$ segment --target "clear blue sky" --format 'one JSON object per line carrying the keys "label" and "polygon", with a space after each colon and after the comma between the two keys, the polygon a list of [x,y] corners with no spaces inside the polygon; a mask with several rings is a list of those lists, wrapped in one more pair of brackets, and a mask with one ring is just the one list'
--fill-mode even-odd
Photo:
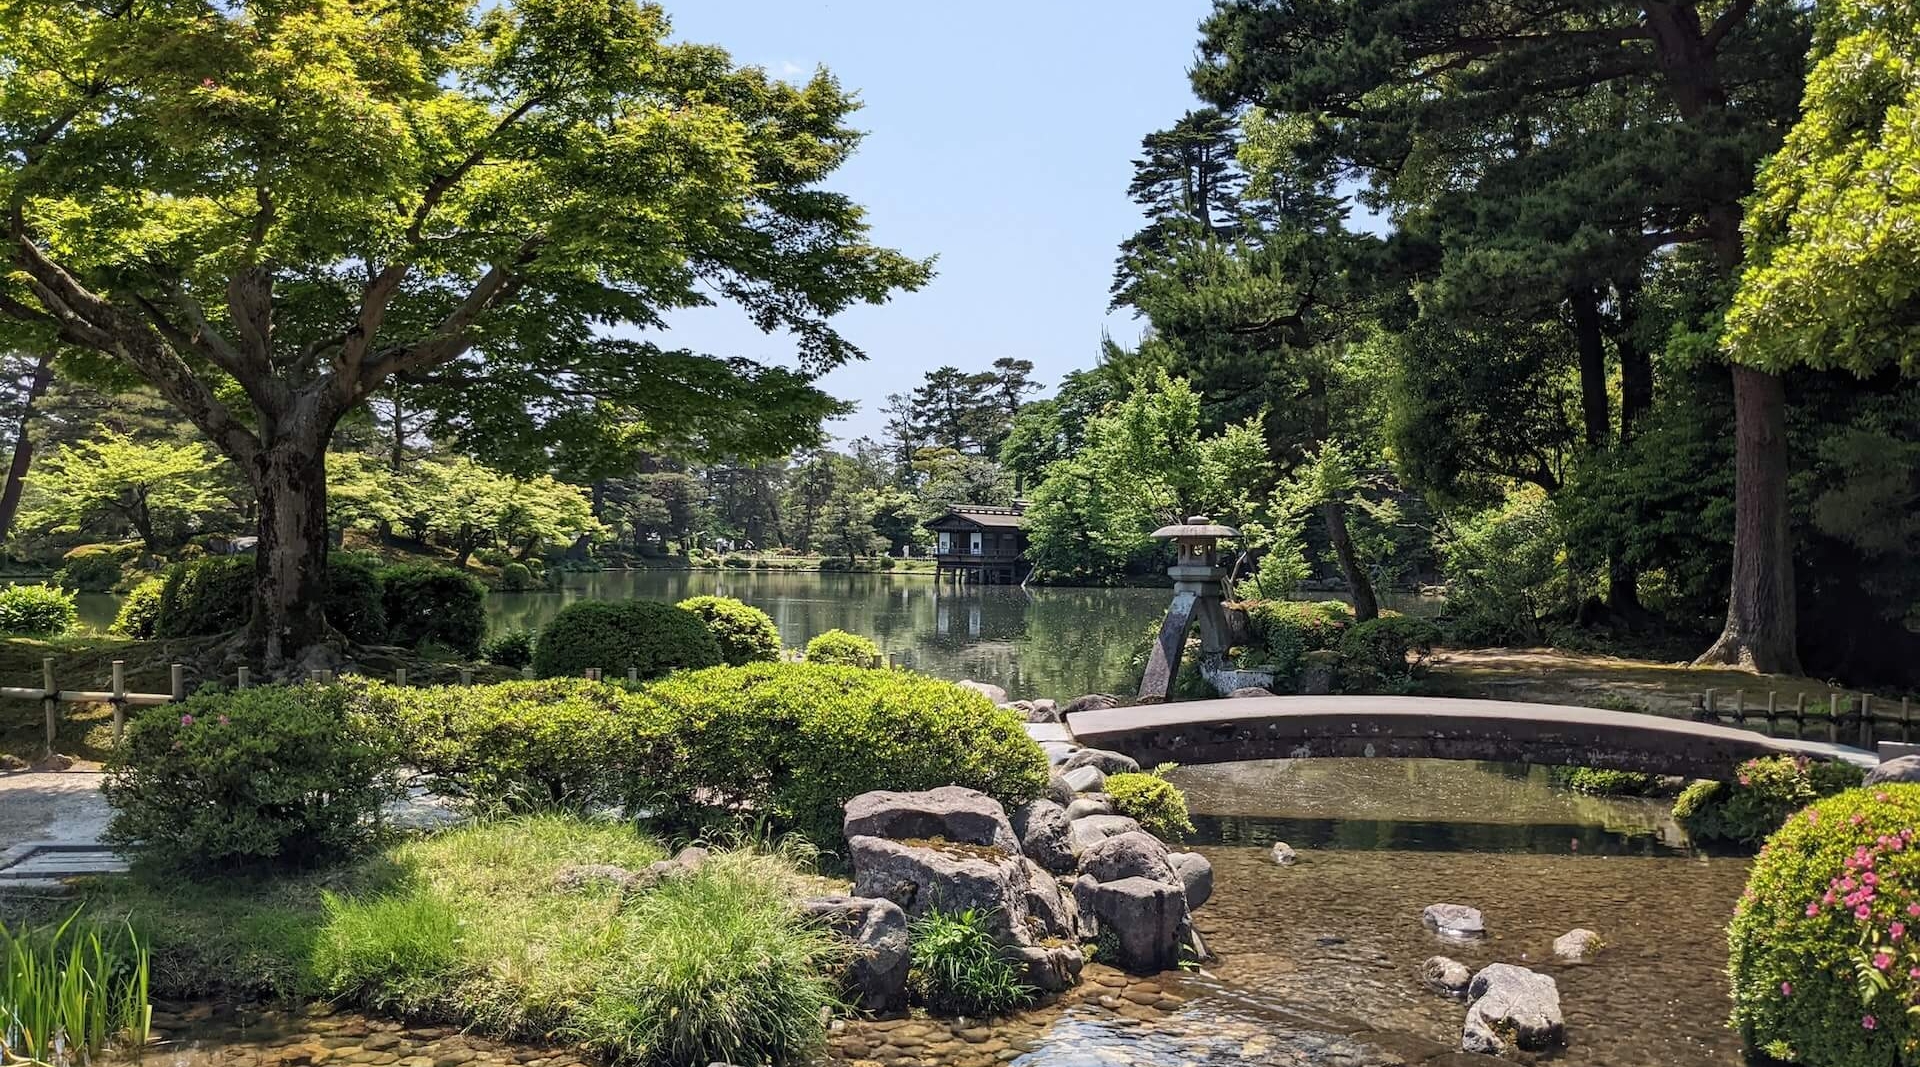
{"label": "clear blue sky", "polygon": [[[1049,392],[1065,372],[1093,363],[1104,326],[1123,344],[1137,340],[1141,326],[1128,315],[1107,316],[1107,292],[1116,247],[1141,221],[1125,192],[1141,137],[1197,106],[1186,77],[1208,0],[993,0],[964,4],[910,0],[665,0],[677,38],[725,46],[737,61],[800,80],[823,64],[865,102],[854,122],[868,134],[857,156],[829,183],[869,208],[875,241],[915,256],[938,255],[937,276],[927,287],[882,306],[855,308],[836,323],[870,358],[827,375],[825,389],[860,405],[859,413],[828,428],[838,438],[880,434],[885,396],[911,388],[926,370],[945,364],[977,371],[1001,356],[1030,359]],[[793,346],[785,337],[762,335],[730,306],[677,315],[663,344],[790,365]]]}

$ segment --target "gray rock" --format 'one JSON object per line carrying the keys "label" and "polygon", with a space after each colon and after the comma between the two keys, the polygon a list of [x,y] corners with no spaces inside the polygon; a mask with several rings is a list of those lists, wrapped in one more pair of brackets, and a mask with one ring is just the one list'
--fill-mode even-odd
{"label": "gray rock", "polygon": [[1273,862],[1281,866],[1293,866],[1298,860],[1298,856],[1295,850],[1285,842],[1276,842],[1273,846],[1270,854]]}
{"label": "gray rock", "polygon": [[1266,697],[1276,695],[1268,689],[1256,686],[1247,686],[1232,690],[1227,696],[1235,699]]}
{"label": "gray rock", "polygon": [[1078,939],[1084,942],[1095,941],[1099,929],[1095,909],[1095,898],[1099,885],[1098,881],[1090,876],[1082,875],[1071,884],[1071,892],[1076,902],[1078,922]]}
{"label": "gray rock", "polygon": [[1060,709],[1063,716],[1084,712],[1108,710],[1120,706],[1120,699],[1114,695],[1097,693],[1080,696],[1070,701]]}
{"label": "gray rock", "polygon": [[1597,932],[1583,928],[1577,928],[1553,940],[1552,948],[1555,956],[1563,961],[1572,962],[1584,962],[1598,954],[1605,944]]}
{"label": "gray rock", "polygon": [[1056,773],[1049,776],[1045,798],[1064,807],[1071,805],[1075,799],[1075,793],[1067,784],[1062,776]]}
{"label": "gray rock", "polygon": [[1076,856],[1107,838],[1141,830],[1139,823],[1128,817],[1113,815],[1093,815],[1072,821],[1070,825],[1070,846]]}
{"label": "gray rock", "polygon": [[706,848],[695,846],[690,846],[679,851],[672,859],[672,863],[689,873],[695,872],[704,867],[711,857],[710,851]]}
{"label": "gray rock", "polygon": [[1055,875],[1072,872],[1076,864],[1070,843],[1070,819],[1066,810],[1050,800],[1035,800],[1012,812],[1011,822],[1024,854]]}
{"label": "gray rock", "polygon": [[1084,767],[1097,767],[1103,774],[1110,775],[1120,773],[1136,773],[1140,771],[1139,763],[1132,758],[1120,753],[1101,749],[1083,748],[1066,762],[1063,769],[1069,772]]}
{"label": "gray rock", "polygon": [[1204,905],[1210,898],[1213,891],[1214,877],[1211,862],[1197,852],[1169,853],[1168,861],[1174,873],[1185,889],[1189,911]]}
{"label": "gray rock", "polygon": [[1004,688],[996,685],[969,680],[963,680],[956,683],[959,687],[972,690],[986,697],[997,705],[1008,703],[1008,695]]}
{"label": "gray rock", "polygon": [[1173,883],[1179,881],[1169,861],[1169,850],[1157,838],[1143,831],[1136,830],[1113,835],[1088,847],[1079,854],[1079,869],[1082,874],[1091,876],[1101,883],[1137,878]]}
{"label": "gray rock", "polygon": [[623,867],[609,864],[572,864],[559,867],[554,876],[555,889],[565,892],[577,891],[595,883],[608,883],[623,889],[634,879],[636,872]]}
{"label": "gray rock", "polygon": [[1042,701],[1035,704],[1046,704],[1046,707],[1030,707],[1024,713],[1024,720],[1028,723],[1051,724],[1061,722],[1061,716],[1051,701]]}
{"label": "gray rock", "polygon": [[1422,922],[1428,928],[1446,937],[1464,940],[1478,939],[1485,936],[1483,917],[1477,909],[1457,904],[1434,904],[1423,910]]}
{"label": "gray rock", "polygon": [[1091,891],[1093,910],[1103,932],[1112,936],[1102,940],[1115,948],[1115,958],[1103,961],[1136,974],[1150,974],[1178,966],[1189,928],[1188,911],[1183,889],[1178,885],[1141,878],[1130,878],[1098,884]]}
{"label": "gray rock", "polygon": [[1067,818],[1071,821],[1093,815],[1107,815],[1114,814],[1110,795],[1104,794],[1088,794],[1074,798],[1066,807]]}
{"label": "gray rock", "polygon": [[921,792],[874,791],[856,796],[846,804],[843,828],[847,839],[862,836],[901,840],[924,839],[992,847],[1018,856],[1021,843],[1000,803],[976,790],[947,786]]}
{"label": "gray rock", "polygon": [[1435,989],[1453,996],[1464,996],[1471,980],[1471,973],[1464,964],[1444,956],[1432,956],[1422,963],[1420,970],[1422,980]]}
{"label": "gray rock", "polygon": [[1058,768],[1080,750],[1080,746],[1070,742],[1056,741],[1042,742],[1040,747],[1047,757],[1050,766]]}
{"label": "gray rock", "polygon": [[1058,881],[1035,861],[1029,859],[1028,877],[1023,892],[1031,925],[1045,936],[1051,938],[1073,938],[1078,928],[1078,909],[1076,899],[1072,894],[1063,892]]}
{"label": "gray rock", "polygon": [[1072,941],[1059,944],[1015,946],[1006,950],[1007,958],[1023,971],[1021,978],[1025,984],[1044,992],[1061,992],[1077,984],[1084,965],[1084,958],[1079,943]]}
{"label": "gray rock", "polygon": [[1556,983],[1551,977],[1520,967],[1496,962],[1474,975],[1468,987],[1469,1005],[1461,1039],[1463,1051],[1498,1055],[1514,1048],[1526,1051],[1541,1051],[1564,1043],[1564,1023]]}
{"label": "gray rock", "polygon": [[1911,755],[1897,758],[1880,763],[1866,774],[1863,784],[1868,786],[1886,783],[1905,783],[1920,782],[1920,755]]}
{"label": "gray rock", "polygon": [[880,1016],[904,1013],[908,1007],[907,983],[910,961],[908,923],[905,913],[896,903],[886,899],[833,896],[801,901],[800,912],[821,921],[828,930],[854,943],[854,952],[844,966],[841,982],[851,1004],[863,1011]]}
{"label": "gray rock", "polygon": [[1104,788],[1106,776],[1099,768],[1091,766],[1082,766],[1063,772],[1062,777],[1068,787],[1077,793],[1101,792]]}
{"label": "gray rock", "polygon": [[1326,650],[1315,650],[1302,656],[1303,664],[1296,676],[1295,692],[1301,695],[1326,695],[1332,693],[1338,678],[1338,653]]}

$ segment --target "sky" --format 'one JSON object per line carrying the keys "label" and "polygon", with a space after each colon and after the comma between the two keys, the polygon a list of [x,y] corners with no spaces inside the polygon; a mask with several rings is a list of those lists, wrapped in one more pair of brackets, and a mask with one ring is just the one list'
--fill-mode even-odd
{"label": "sky", "polygon": [[[667,0],[676,39],[723,45],[736,60],[799,81],[823,64],[865,103],[852,122],[868,133],[857,155],[827,183],[868,208],[874,242],[917,257],[937,256],[935,279],[878,307],[858,306],[834,322],[869,358],[829,373],[820,383],[831,395],[858,403],[858,413],[827,427],[839,439],[881,435],[885,397],[912,389],[926,371],[945,364],[975,372],[1003,356],[1031,360],[1048,394],[1067,371],[1093,365],[1104,328],[1125,345],[1138,340],[1142,325],[1128,313],[1107,314],[1108,292],[1116,246],[1142,223],[1126,191],[1141,138],[1198,105],[1186,78],[1209,0],[978,0],[965,4],[915,0]],[[791,366],[794,345],[782,335],[763,335],[730,305],[677,313],[660,343]]]}

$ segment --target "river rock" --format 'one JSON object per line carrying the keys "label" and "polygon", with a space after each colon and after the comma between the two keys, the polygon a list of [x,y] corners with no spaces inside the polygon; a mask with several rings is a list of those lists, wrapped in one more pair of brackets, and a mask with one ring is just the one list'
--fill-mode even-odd
{"label": "river rock", "polygon": [[1298,860],[1297,852],[1285,842],[1276,842],[1272,847],[1270,855],[1275,864],[1285,867],[1294,865]]}
{"label": "river rock", "polygon": [[1046,790],[1045,798],[1064,807],[1069,806],[1075,801],[1076,795],[1060,774],[1050,774]]}
{"label": "river rock", "polygon": [[1564,1043],[1564,1023],[1556,983],[1551,977],[1517,966],[1495,962],[1474,975],[1468,987],[1469,1005],[1461,1039],[1463,1051],[1498,1055],[1512,1048],[1537,1052]]}
{"label": "river rock", "polygon": [[1454,996],[1464,996],[1469,986],[1472,974],[1464,964],[1445,956],[1432,956],[1422,963],[1420,973],[1422,980],[1435,989]]}
{"label": "river rock", "polygon": [[960,681],[956,683],[959,687],[972,690],[986,697],[997,705],[1008,703],[1008,694],[1004,688],[996,685],[969,680]]}
{"label": "river rock", "polygon": [[1170,862],[1168,848],[1158,839],[1140,829],[1111,836],[1084,849],[1079,855],[1079,871],[1103,883],[1133,878],[1145,878],[1153,881],[1173,883],[1178,881]]}
{"label": "river rock", "polygon": [[1907,783],[1920,782],[1920,755],[1909,755],[1882,762],[1873,768],[1866,774],[1863,784],[1869,786],[1887,783]]}
{"label": "river rock", "polygon": [[1424,925],[1445,937],[1468,940],[1484,937],[1485,931],[1482,914],[1476,909],[1459,904],[1434,904],[1423,910],[1422,919]]}
{"label": "river rock", "polygon": [[1178,885],[1141,878],[1131,878],[1096,884],[1091,891],[1093,910],[1102,930],[1111,934],[1110,942],[1116,951],[1115,959],[1102,960],[1135,974],[1151,974],[1179,966],[1181,948],[1187,943],[1188,910],[1183,889]]}
{"label": "river rock", "polygon": [[1063,716],[1084,712],[1109,710],[1120,706],[1120,699],[1113,695],[1096,693],[1083,695],[1070,701],[1060,709]]}
{"label": "river rock", "polygon": [[1141,830],[1140,824],[1134,819],[1116,815],[1093,815],[1074,820],[1070,825],[1070,845],[1076,856],[1110,837]]}
{"label": "river rock", "polygon": [[908,925],[904,911],[892,901],[878,898],[831,896],[801,901],[800,912],[821,921],[827,929],[853,943],[855,950],[844,969],[842,980],[850,1001],[861,1010],[878,1016],[904,1013],[908,1007],[907,981],[910,961]]}
{"label": "river rock", "polygon": [[1050,800],[1035,800],[1016,809],[1011,815],[1011,823],[1020,842],[1021,851],[1048,871],[1058,875],[1074,871],[1075,861],[1070,842],[1070,819],[1066,810]]}
{"label": "river rock", "polygon": [[1071,936],[1078,928],[1078,908],[1074,895],[1062,891],[1060,883],[1035,861],[1029,859],[1028,877],[1023,891],[1029,914],[1038,925],[1052,936]]}
{"label": "river rock", "polygon": [[1590,959],[1600,951],[1604,943],[1598,932],[1583,928],[1577,928],[1554,939],[1552,947],[1555,957],[1567,962],[1583,962]]}
{"label": "river rock", "polygon": [[1198,853],[1181,852],[1168,854],[1168,862],[1175,875],[1184,886],[1189,910],[1200,908],[1210,899],[1214,882],[1213,868],[1209,860]]}
{"label": "river rock", "polygon": [[1112,800],[1109,794],[1094,793],[1076,797],[1065,808],[1067,818],[1071,821],[1093,815],[1106,815],[1113,814]]}
{"label": "river rock", "polygon": [[1048,699],[1038,699],[1029,702],[1024,714],[1025,721],[1029,723],[1059,723],[1062,717],[1054,700]]}
{"label": "river rock", "polygon": [[991,847],[1018,856],[1021,843],[1000,803],[983,793],[954,785],[921,792],[872,791],[855,797],[846,803],[843,830],[849,840],[858,836],[898,840],[925,839]]}
{"label": "river rock", "polygon": [[1108,750],[1089,748],[1083,748],[1068,760],[1063,769],[1069,772],[1084,767],[1096,767],[1104,774],[1109,775],[1121,773],[1137,773],[1141,770],[1138,762],[1129,756]]}
{"label": "river rock", "polygon": [[1081,766],[1063,772],[1061,776],[1068,787],[1077,794],[1084,793],[1101,792],[1104,788],[1106,776],[1097,766]]}
{"label": "river rock", "polygon": [[1230,698],[1241,699],[1267,697],[1275,695],[1271,690],[1257,686],[1244,686],[1233,690],[1226,695]]}

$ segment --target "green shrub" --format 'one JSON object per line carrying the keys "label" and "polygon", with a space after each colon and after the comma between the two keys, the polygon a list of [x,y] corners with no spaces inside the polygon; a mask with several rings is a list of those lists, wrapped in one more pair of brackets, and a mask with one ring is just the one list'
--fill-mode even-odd
{"label": "green shrub", "polygon": [[642,754],[636,716],[625,709],[643,707],[645,698],[628,696],[615,686],[576,679],[552,679],[535,682],[511,682],[486,686],[409,688],[374,682],[356,686],[353,707],[399,741],[407,762],[433,781],[436,791],[465,796],[485,809],[524,811],[552,806],[579,809],[627,802]]}
{"label": "green shrub", "polygon": [[722,663],[720,647],[699,618],[689,612],[664,603],[636,600],[632,601],[578,601],[563,608],[541,631],[534,649],[533,666],[541,677],[578,676],[590,668],[602,669],[612,678],[634,668],[644,680],[678,669],[713,666]]}
{"label": "green shrub", "polygon": [[145,580],[129,591],[121,605],[111,628],[112,634],[133,639],[150,639],[156,636],[156,627],[166,580],[162,577],[153,577]]}
{"label": "green shrub", "polygon": [[347,690],[334,686],[268,687],[197,696],[184,703],[151,707],[134,718],[110,766],[104,792],[114,811],[106,839],[169,865],[187,868],[228,868],[250,864],[307,865],[357,854],[377,839],[381,824],[381,804],[391,794],[395,749],[385,729],[349,708]]}
{"label": "green shrub", "polygon": [[717,596],[698,596],[681,601],[677,607],[698,617],[717,642],[724,662],[735,667],[757,661],[774,661],[779,659],[782,646],[778,630],[769,614],[736,599]]}
{"label": "green shrub", "polygon": [[465,656],[477,655],[486,632],[485,601],[486,590],[480,582],[468,574],[449,568],[424,564],[403,564],[380,570],[389,642],[413,649],[433,643]]}
{"label": "green shrub", "polygon": [[836,628],[824,632],[811,639],[805,647],[804,656],[807,662],[818,664],[857,667],[871,667],[879,652],[878,646],[869,639]]}
{"label": "green shrub", "polygon": [[1353,620],[1352,608],[1340,601],[1310,602],[1267,600],[1250,602],[1242,606],[1248,615],[1249,638],[1256,647],[1249,650],[1249,658],[1275,668],[1277,680],[1292,678],[1297,673],[1307,652],[1335,649]]}
{"label": "green shrub", "polygon": [[1803,756],[1777,756],[1754,759],[1742,764],[1733,783],[1702,781],[1691,784],[1676,800],[1672,814],[1695,841],[1721,841],[1753,846],[1758,845],[1794,812],[1820,798],[1859,786],[1864,772],[1846,762],[1813,761]]}
{"label": "green shrub", "polygon": [[113,590],[123,579],[126,565],[139,557],[140,546],[92,544],[75,547],[64,555],[62,567],[53,575],[53,583],[66,590],[88,592],[103,592]]}
{"label": "green shrub", "polygon": [[487,661],[496,665],[517,670],[531,664],[535,636],[533,630],[526,628],[514,628],[503,632],[488,640],[481,651]]}
{"label": "green shrub", "polygon": [[911,925],[909,987],[914,999],[934,1015],[989,1017],[1007,1014],[1032,1002],[1036,991],[1020,981],[1019,971],[1007,960],[986,922],[988,916],[972,909],[949,913],[933,908]]}
{"label": "green shrub", "polygon": [[328,623],[352,641],[362,644],[376,644],[387,640],[388,632],[384,603],[384,584],[379,576],[380,560],[336,553],[329,558],[324,612]]}
{"label": "green shrub", "polygon": [[540,584],[527,564],[516,560],[505,564],[502,568],[500,578],[500,588],[505,591],[523,591],[535,588]]}
{"label": "green shrub", "polygon": [[762,664],[679,673],[642,687],[639,694],[658,703],[661,720],[651,727],[673,758],[649,757],[663,814],[693,824],[707,810],[750,811],[770,818],[777,828],[797,830],[822,847],[841,840],[842,805],[854,796],[876,789],[912,791],[953,784],[985,791],[1010,808],[1039,796],[1047,781],[1046,759],[1015,713],[997,708],[982,695],[943,681],[909,673],[790,663]]}
{"label": "green shrub", "polygon": [[42,585],[15,585],[0,589],[0,634],[11,636],[44,637],[58,636],[69,632],[77,624],[77,611],[72,593],[55,587]]}
{"label": "green shrub", "polygon": [[1643,795],[1651,791],[1658,780],[1654,775],[1644,773],[1576,766],[1561,766],[1549,768],[1549,778],[1555,783],[1577,792],[1593,795]]}
{"label": "green shrub", "polygon": [[255,560],[250,556],[210,556],[175,565],[166,572],[153,636],[164,638],[206,636],[230,632],[246,625],[251,618],[255,584]]}
{"label": "green shrub", "polygon": [[1166,841],[1177,841],[1194,831],[1185,795],[1162,775],[1171,767],[1156,768],[1152,773],[1117,773],[1107,777],[1104,789],[1112,798],[1113,806],[1116,813],[1136,820],[1144,830]]}
{"label": "green shrub", "polygon": [[1543,622],[1564,601],[1565,569],[1560,558],[1567,541],[1554,502],[1534,486],[1516,491],[1501,505],[1448,528],[1439,546],[1443,570],[1448,580],[1447,615],[1451,639],[1462,644],[1477,645],[1537,641],[1544,635]]}
{"label": "green shrub", "polygon": [[1734,1024],[1749,1045],[1773,1059],[1823,1067],[1909,1067],[1919,1061],[1920,1021],[1910,1006],[1920,999],[1920,952],[1912,933],[1920,928],[1920,853],[1913,840],[1920,829],[1920,785],[1892,784],[1874,789],[1856,789],[1823,799],[1787,819],[1761,849],[1728,929]]}
{"label": "green shrub", "polygon": [[1423,672],[1426,659],[1441,634],[1433,623],[1418,618],[1382,615],[1378,618],[1354,624],[1340,638],[1338,650],[1343,681],[1350,687],[1404,682]]}

